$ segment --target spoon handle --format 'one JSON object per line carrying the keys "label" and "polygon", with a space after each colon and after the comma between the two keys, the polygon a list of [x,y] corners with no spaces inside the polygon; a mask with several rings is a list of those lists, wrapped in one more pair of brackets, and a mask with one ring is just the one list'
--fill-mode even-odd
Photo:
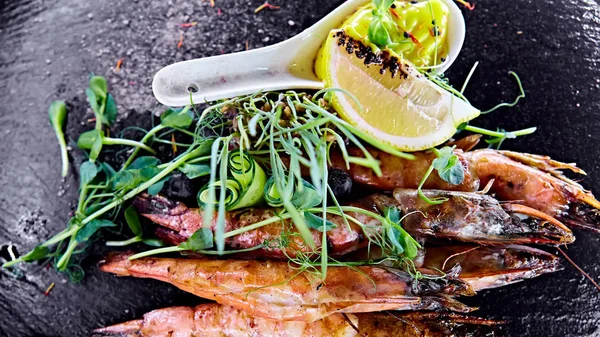
{"label": "spoon handle", "polygon": [[186,61],[173,64],[158,71],[154,78],[152,85],[154,94],[158,101],[169,106],[181,106],[190,104],[190,90],[194,102],[199,103],[263,91],[291,89],[322,89],[324,84],[314,75],[314,63],[318,50],[330,31],[340,25],[343,20],[355,11],[358,6],[365,4],[369,0],[348,0],[318,22],[301,33],[287,40],[274,45],[253,50]]}
{"label": "spoon handle", "polygon": [[312,64],[314,57],[310,61],[302,60],[300,46],[293,42],[294,38],[278,44],[258,49],[230,54],[191,60],[172,64],[160,70],[155,76],[152,84],[155,97],[163,104],[171,106],[182,106],[190,103],[190,92],[195,103],[199,103],[263,91],[306,88],[311,89],[319,89],[323,87],[322,82],[314,75]]}

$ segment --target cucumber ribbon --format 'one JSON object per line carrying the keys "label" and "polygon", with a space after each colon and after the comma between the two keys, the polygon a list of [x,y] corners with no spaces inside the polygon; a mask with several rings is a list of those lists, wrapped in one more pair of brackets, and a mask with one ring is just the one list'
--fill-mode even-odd
{"label": "cucumber ribbon", "polygon": [[[213,185],[217,191],[216,195],[222,192],[226,193],[225,200],[225,206],[227,211],[253,206],[263,201],[263,189],[267,180],[265,172],[247,152],[243,151],[233,151],[228,159],[228,168],[230,175],[226,181],[225,186],[221,186],[221,181],[216,181]],[[206,184],[199,192],[197,197],[199,206],[203,207],[210,202],[216,205],[218,204],[218,197],[214,200],[208,200],[208,193],[210,185]]]}

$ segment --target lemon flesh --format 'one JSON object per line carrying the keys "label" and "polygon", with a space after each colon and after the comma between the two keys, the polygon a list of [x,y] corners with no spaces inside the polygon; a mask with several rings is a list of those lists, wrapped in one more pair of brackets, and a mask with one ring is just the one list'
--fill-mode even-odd
{"label": "lemon flesh", "polygon": [[350,37],[342,30],[332,30],[317,60],[316,68],[317,74],[324,81],[326,88],[339,88],[351,94],[353,97],[341,91],[331,91],[331,103],[342,118],[373,137],[401,151],[418,151],[438,145],[450,138],[456,131],[457,126],[478,116],[480,112],[466,102],[444,90],[426,78],[411,64],[390,51],[373,53],[371,48]]}

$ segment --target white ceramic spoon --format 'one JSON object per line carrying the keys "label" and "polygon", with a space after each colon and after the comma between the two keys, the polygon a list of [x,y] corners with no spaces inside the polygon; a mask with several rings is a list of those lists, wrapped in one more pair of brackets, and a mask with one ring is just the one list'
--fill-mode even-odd
{"label": "white ceramic spoon", "polygon": [[[317,52],[331,30],[336,28],[360,6],[365,4],[370,0],[348,0],[315,24],[294,37],[273,45],[257,49],[230,54],[197,59],[175,63],[158,71],[153,80],[152,87],[157,100],[166,106],[183,106],[190,103],[189,92],[192,91],[194,102],[210,101],[263,91],[291,89],[322,89],[324,84],[314,74],[314,64]],[[444,0],[449,9],[448,32],[449,55],[439,69],[442,73],[452,64],[457,57],[463,44],[465,36],[465,25],[463,16],[456,4],[451,0]]]}

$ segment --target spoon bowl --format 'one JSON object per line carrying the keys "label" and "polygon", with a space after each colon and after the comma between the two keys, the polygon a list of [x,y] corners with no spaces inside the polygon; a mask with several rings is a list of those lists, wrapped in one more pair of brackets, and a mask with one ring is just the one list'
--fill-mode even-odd
{"label": "spoon bowl", "polygon": [[[163,68],[156,73],[152,85],[154,95],[159,102],[168,106],[183,106],[190,103],[190,91],[194,102],[211,101],[263,91],[294,89],[322,89],[323,85],[314,72],[314,62],[319,49],[326,39],[330,31],[340,26],[343,21],[369,0],[348,0],[318,22],[294,37],[273,45],[257,49],[229,54],[190,60],[176,63]],[[462,47],[465,36],[465,23],[461,11],[452,0],[443,0],[449,8],[448,35],[449,54],[445,61],[437,68],[440,73],[446,71],[457,57]]]}

